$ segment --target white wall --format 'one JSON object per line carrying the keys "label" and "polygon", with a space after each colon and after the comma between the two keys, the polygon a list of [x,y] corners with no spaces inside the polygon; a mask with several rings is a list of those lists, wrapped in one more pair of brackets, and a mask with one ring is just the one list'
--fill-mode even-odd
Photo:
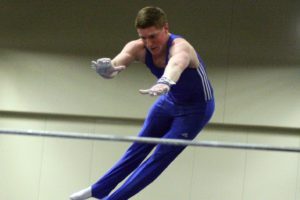
{"label": "white wall", "polygon": [[[254,198],[259,200],[270,199],[278,200],[287,199],[300,199],[299,192],[299,155],[294,153],[269,152],[259,151],[188,147],[156,181],[132,199],[142,200],[187,199],[194,200],[203,199],[212,200],[216,199],[249,200]],[[16,200],[21,198],[26,199],[46,200],[55,199],[67,199],[70,194],[93,183],[115,163],[125,151],[129,144],[123,143],[69,139],[43,138],[24,136],[16,136],[0,135],[0,158],[1,162],[0,169],[1,175],[0,184],[1,190],[0,199],[9,199]],[[139,131],[141,122],[137,120],[110,120],[101,118],[81,117],[68,117],[45,115],[15,114],[7,113],[0,116],[0,128],[30,129],[54,131],[69,131],[99,133],[110,133],[116,135],[130,135]],[[232,126],[210,125],[199,135],[198,140],[208,140],[290,146],[300,147],[300,142],[298,134],[298,130],[250,127],[244,126]]]}
{"label": "white wall", "polygon": [[[155,80],[154,78],[143,65],[137,64],[130,67],[113,80],[103,80],[89,67],[90,61],[87,57],[47,54],[43,53],[6,50],[1,51],[5,55],[5,59],[0,60],[0,91],[1,97],[0,110],[7,111],[62,114],[73,115],[133,118],[143,118],[154,99],[139,94],[138,89],[150,87]],[[228,66],[218,65],[208,65],[208,72],[214,86],[216,99],[216,112],[211,122],[217,123],[300,128],[300,107],[299,103],[300,95],[300,68],[298,64],[289,65],[285,64],[277,65],[261,64],[263,65],[251,65],[245,60],[245,64]]]}
{"label": "white wall", "polygon": [[[35,52],[9,51],[5,50],[1,52],[6,54],[5,60],[0,61],[0,68],[1,84],[0,91],[1,97],[0,110],[9,111],[44,113],[51,113],[75,115],[101,116],[118,117],[141,118],[145,116],[146,110],[154,99],[139,95],[138,89],[142,88],[146,88],[154,82],[154,78],[149,74],[145,75],[146,71],[145,67],[139,67],[133,66],[114,80],[106,80],[101,78],[90,66],[91,59],[84,57],[46,54]],[[132,106],[132,102],[135,102],[137,106]]]}

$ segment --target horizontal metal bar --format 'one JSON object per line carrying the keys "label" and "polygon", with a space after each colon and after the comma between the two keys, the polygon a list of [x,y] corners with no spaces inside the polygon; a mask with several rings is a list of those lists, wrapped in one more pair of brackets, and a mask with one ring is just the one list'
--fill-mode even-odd
{"label": "horizontal metal bar", "polygon": [[94,133],[84,133],[68,132],[46,131],[24,130],[20,130],[0,129],[0,134],[9,135],[37,136],[44,137],[66,138],[73,139],[97,140],[106,141],[129,142],[133,142],[155,144],[171,145],[180,146],[185,146],[208,147],[221,148],[238,149],[255,150],[272,151],[289,152],[293,152],[297,153],[300,152],[300,147],[275,146],[258,144],[240,143],[234,143],[214,141],[194,141],[179,139],[172,139],[158,138],[146,137],[126,136],[106,135]]}

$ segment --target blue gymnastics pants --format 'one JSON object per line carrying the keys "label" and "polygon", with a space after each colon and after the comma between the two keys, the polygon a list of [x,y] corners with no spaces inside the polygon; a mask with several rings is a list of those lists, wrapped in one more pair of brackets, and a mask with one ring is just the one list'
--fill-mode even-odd
{"label": "blue gymnastics pants", "polygon": [[[157,145],[151,144],[133,143],[119,161],[101,178],[94,184],[92,186],[92,196],[96,198],[108,200],[126,200],[135,195],[158,177],[179,154],[184,150],[185,146]],[[151,108],[142,128],[139,134],[140,137],[150,137],[174,139],[185,139],[190,140],[194,139],[201,130],[208,122],[214,111],[214,99],[204,104],[176,105],[165,96],[161,96]],[[120,187],[110,195],[110,193],[120,182],[126,178],[130,174],[131,174],[121,187]],[[151,156],[144,160],[156,145],[156,148]]]}

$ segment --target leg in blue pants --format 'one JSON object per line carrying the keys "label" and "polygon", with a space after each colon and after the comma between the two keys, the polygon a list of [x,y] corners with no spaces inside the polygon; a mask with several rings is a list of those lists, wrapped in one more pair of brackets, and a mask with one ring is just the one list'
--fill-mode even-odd
{"label": "leg in blue pants", "polygon": [[[133,143],[133,144],[127,151],[123,156],[103,177],[94,184],[92,186],[92,196],[100,199],[106,196],[123,180],[134,170],[136,169],[147,156],[156,145],[150,144]],[[141,137],[161,137],[170,129],[170,125],[172,122],[172,118],[161,109],[163,105],[161,99],[159,99],[150,110],[149,114],[139,135]]]}
{"label": "leg in blue pants", "polygon": [[[126,200],[133,196],[148,185],[157,178],[180,153],[184,150],[185,146],[158,145],[152,156],[150,157],[137,168],[121,187],[112,194],[104,200]],[[194,113],[195,110],[187,110],[183,112],[179,108],[174,114],[178,116],[175,116],[170,129],[162,138],[182,139],[186,139],[193,140],[200,131],[207,123],[211,117],[214,109],[214,102],[210,102],[205,108],[199,112]],[[188,133],[188,135],[182,134],[184,133]]]}

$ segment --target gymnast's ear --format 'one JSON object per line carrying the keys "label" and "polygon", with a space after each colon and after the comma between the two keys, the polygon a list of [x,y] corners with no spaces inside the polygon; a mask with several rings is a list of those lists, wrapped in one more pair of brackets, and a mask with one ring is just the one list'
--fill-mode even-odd
{"label": "gymnast's ear", "polygon": [[168,33],[169,31],[169,24],[167,23],[165,23],[163,27],[163,29],[167,31]]}

